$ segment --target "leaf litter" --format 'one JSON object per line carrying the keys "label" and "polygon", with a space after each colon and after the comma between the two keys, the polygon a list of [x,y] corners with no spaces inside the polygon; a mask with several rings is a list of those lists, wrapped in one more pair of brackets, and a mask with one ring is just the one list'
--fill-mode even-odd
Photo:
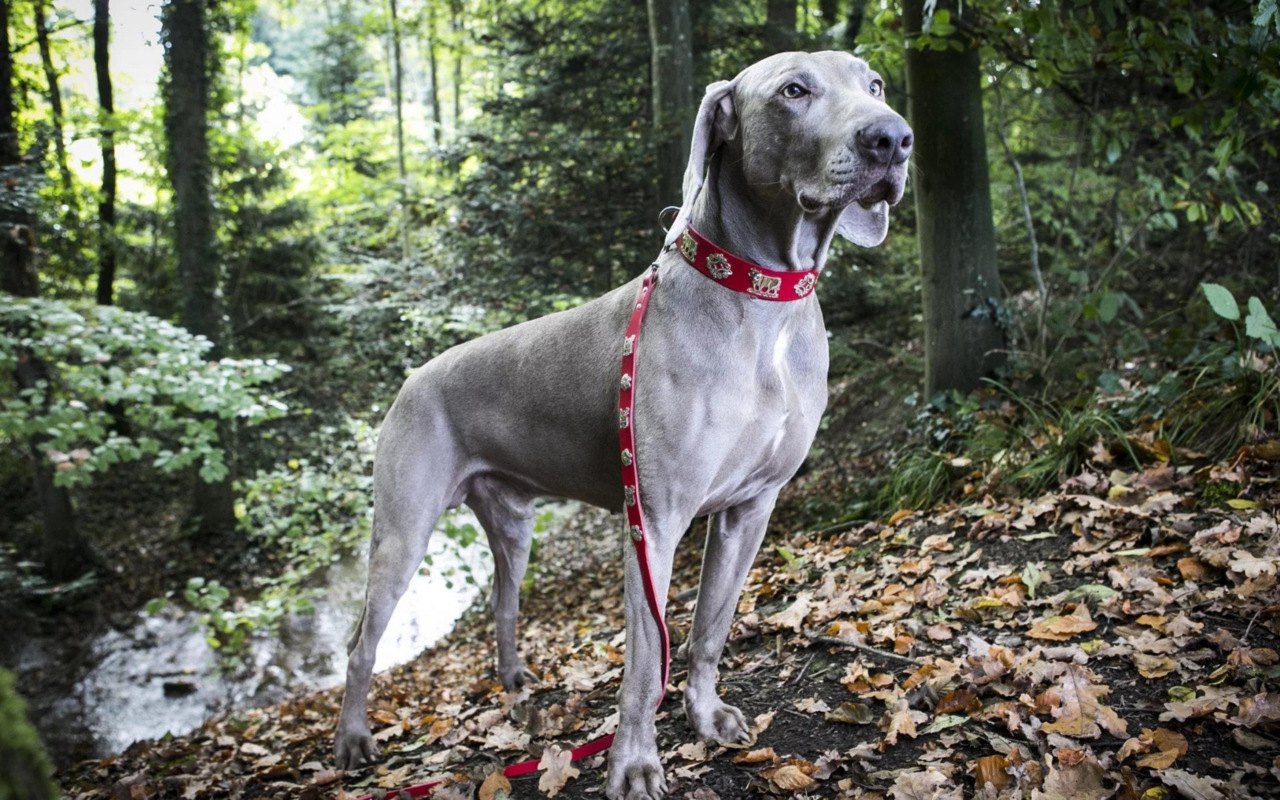
{"label": "leaf litter", "polygon": [[[658,713],[658,747],[674,797],[696,800],[758,796],[909,800],[978,797],[988,800],[1206,800],[1280,797],[1280,569],[1280,531],[1275,514],[1280,464],[1244,453],[1232,463],[1174,469],[1161,462],[1136,475],[1082,473],[1055,492],[1025,499],[981,499],[827,533],[774,531],[748,579],[720,669],[725,697],[753,719],[753,741],[744,749],[695,742],[679,705],[686,667],[675,659],[669,698]],[[625,653],[619,525],[602,513],[585,511],[541,544],[534,585],[522,599],[520,648],[540,682],[516,694],[504,693],[494,674],[493,624],[477,605],[448,637],[410,663],[377,677],[369,713],[386,757],[373,767],[346,773],[331,769],[331,740],[342,690],[320,691],[257,710],[219,714],[191,734],[135,744],[120,756],[75,765],[58,776],[68,798],[341,798],[443,778],[439,798],[600,798],[605,757],[570,764],[567,751],[617,727],[615,700]],[[703,531],[700,522],[678,549],[668,614],[675,643],[687,637],[694,610]],[[1249,503],[1202,503],[1205,485],[1236,484]],[[533,776],[507,781],[497,768],[529,758],[540,764]],[[803,487],[793,485],[782,503],[803,503]]]}

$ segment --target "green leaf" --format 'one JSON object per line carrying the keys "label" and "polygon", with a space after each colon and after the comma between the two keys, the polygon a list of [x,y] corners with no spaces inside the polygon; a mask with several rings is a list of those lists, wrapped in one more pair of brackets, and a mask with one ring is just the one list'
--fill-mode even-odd
{"label": "green leaf", "polygon": [[1048,571],[1042,568],[1037,563],[1028,563],[1021,573],[1020,578],[1028,590],[1028,594],[1031,599],[1035,599],[1038,587],[1049,580],[1051,577]]}
{"label": "green leaf", "polygon": [[1247,335],[1258,339],[1275,347],[1280,347],[1280,332],[1260,299],[1255,296],[1251,296],[1248,302],[1249,313],[1245,320]]}
{"label": "green leaf", "polygon": [[1213,311],[1220,316],[1229,320],[1235,321],[1240,319],[1240,312],[1239,307],[1232,293],[1221,285],[1209,283],[1202,283],[1201,287]]}
{"label": "green leaf", "polygon": [[1257,12],[1252,24],[1263,29],[1274,18],[1276,22],[1277,30],[1280,31],[1280,15],[1277,15],[1277,0],[1260,0]]}
{"label": "green leaf", "polygon": [[968,721],[970,717],[963,715],[942,715],[935,718],[921,733],[926,734],[937,733],[947,729],[961,725]]}
{"label": "green leaf", "polygon": [[1100,320],[1106,323],[1112,322],[1117,316],[1120,306],[1120,296],[1114,293],[1109,292],[1102,295],[1098,305],[1098,315]]}

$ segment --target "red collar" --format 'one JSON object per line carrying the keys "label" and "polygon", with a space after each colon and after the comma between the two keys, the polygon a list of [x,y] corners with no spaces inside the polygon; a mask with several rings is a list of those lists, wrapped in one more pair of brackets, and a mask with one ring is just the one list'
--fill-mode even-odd
{"label": "red collar", "polygon": [[811,270],[798,272],[772,270],[737,257],[718,247],[700,234],[690,224],[679,237],[679,251],[689,264],[720,285],[755,298],[773,301],[791,301],[804,299],[812,293],[818,278],[818,270]]}

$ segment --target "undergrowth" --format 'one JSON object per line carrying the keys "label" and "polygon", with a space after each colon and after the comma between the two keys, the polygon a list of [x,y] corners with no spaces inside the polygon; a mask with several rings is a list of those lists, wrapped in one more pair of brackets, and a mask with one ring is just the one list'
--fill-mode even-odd
{"label": "undergrowth", "polygon": [[898,450],[883,478],[864,482],[849,504],[848,517],[883,517],[904,509],[918,510],[946,502],[1040,492],[1085,470],[1137,469],[1157,461],[1176,467],[1227,457],[1239,448],[1276,439],[1280,413],[1280,371],[1276,368],[1280,335],[1259,298],[1251,297],[1244,320],[1229,290],[1209,283],[1203,288],[1223,335],[1200,341],[1176,365],[1152,360],[1129,364],[1123,372],[1110,374],[1087,391],[1056,398],[1050,388],[1029,391],[1035,376],[1027,373],[1010,382],[988,381],[982,390],[966,395],[950,392],[931,399],[914,419],[908,443]]}

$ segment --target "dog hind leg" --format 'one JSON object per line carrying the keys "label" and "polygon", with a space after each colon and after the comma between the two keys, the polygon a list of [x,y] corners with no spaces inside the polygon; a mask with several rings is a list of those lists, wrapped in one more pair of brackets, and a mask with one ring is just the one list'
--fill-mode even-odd
{"label": "dog hind leg", "polygon": [[533,536],[533,506],[532,499],[506,486],[495,478],[481,477],[473,481],[466,503],[475,513],[485,531],[494,560],[495,570],[489,604],[494,615],[497,641],[499,674],[504,688],[510,693],[538,680],[518,654],[516,631],[518,618],[520,588],[526,572]]}
{"label": "dog hind leg", "polygon": [[434,524],[451,500],[448,469],[435,471],[428,467],[447,454],[448,446],[430,446],[431,438],[413,425],[413,421],[393,407],[387,418],[380,437],[374,477],[375,515],[371,542],[365,606],[348,648],[349,658],[341,713],[335,739],[335,759],[339,769],[354,769],[377,759],[378,753],[368,726],[367,705],[377,647],[397,604],[424,559]]}

